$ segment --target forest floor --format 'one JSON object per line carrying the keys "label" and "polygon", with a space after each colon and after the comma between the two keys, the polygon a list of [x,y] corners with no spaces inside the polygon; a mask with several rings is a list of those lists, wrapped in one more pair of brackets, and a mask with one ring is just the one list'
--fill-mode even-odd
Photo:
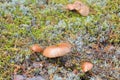
{"label": "forest floor", "polygon": [[[74,2],[76,0],[0,0],[0,80],[25,80],[23,79],[32,80],[88,80],[120,80],[120,0],[80,0],[90,8],[90,12],[88,16],[83,16],[74,11],[70,11],[65,9],[66,5]],[[61,42],[68,42],[73,45],[72,50],[69,54],[62,57],[52,59],[44,57],[41,53],[35,53],[30,50],[30,46],[34,44],[39,44],[44,48],[51,45],[55,45]],[[80,67],[82,62],[89,61],[94,65],[91,71],[84,73],[82,72]]]}

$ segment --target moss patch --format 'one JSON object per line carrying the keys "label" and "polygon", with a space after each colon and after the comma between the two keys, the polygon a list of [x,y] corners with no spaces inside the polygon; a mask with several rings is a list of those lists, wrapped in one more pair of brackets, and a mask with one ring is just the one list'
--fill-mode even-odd
{"label": "moss patch", "polygon": [[[10,1],[1,1],[0,4],[0,76],[1,74],[0,79],[12,79],[13,72],[14,70],[14,65],[16,64],[21,65],[27,61],[25,60],[30,58],[30,54],[32,54],[32,53],[29,49],[30,44],[38,43],[44,47],[64,41],[68,41],[72,43],[72,44],[76,46],[74,51],[72,52],[75,53],[80,51],[84,51],[85,47],[83,50],[81,50],[82,46],[80,45],[87,46],[92,44],[90,43],[101,44],[105,46],[109,44],[112,44],[116,46],[120,43],[120,22],[119,24],[120,18],[119,20],[120,14],[120,4],[119,0],[89,0],[82,0],[84,3],[90,7],[90,12],[89,16],[85,17],[82,16],[73,11],[71,11],[65,10],[64,6],[69,3],[71,3],[75,1],[73,0],[19,0],[12,0]],[[103,62],[102,59],[103,58],[97,59],[97,54],[94,59],[90,60],[94,63],[98,61],[98,66]],[[118,59],[115,54],[115,58],[116,60],[112,63],[114,63],[116,68],[120,65],[119,61],[117,61]],[[41,55],[39,55],[38,61],[41,60],[47,60]],[[87,52],[86,54],[79,58],[81,61],[81,59],[86,60]],[[118,78],[116,76],[107,76],[107,80],[108,79]],[[36,58],[32,58],[32,60],[36,60]],[[113,59],[109,58],[111,57],[110,55],[108,59]],[[77,65],[79,63],[75,64],[73,65]],[[75,54],[72,55],[75,56]],[[96,54],[91,54],[94,55]],[[73,61],[75,60],[70,60]],[[117,74],[117,69],[116,72]],[[119,51],[116,54],[118,53]]]}

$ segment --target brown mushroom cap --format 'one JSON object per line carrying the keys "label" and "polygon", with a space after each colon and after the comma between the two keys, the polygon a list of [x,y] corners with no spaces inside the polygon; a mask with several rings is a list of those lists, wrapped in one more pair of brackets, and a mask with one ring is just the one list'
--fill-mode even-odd
{"label": "brown mushroom cap", "polygon": [[88,62],[83,62],[81,66],[83,72],[86,72],[92,69],[93,65],[92,63]]}
{"label": "brown mushroom cap", "polygon": [[68,43],[60,43],[60,44],[47,47],[43,52],[43,55],[46,57],[50,58],[54,58],[66,55],[68,53],[71,51],[71,45]]}
{"label": "brown mushroom cap", "polygon": [[42,52],[44,50],[38,45],[40,44],[35,44],[31,46],[30,49],[35,52]]}
{"label": "brown mushroom cap", "polygon": [[83,3],[79,1],[75,1],[73,5],[74,5],[76,11],[82,15],[83,16],[87,16],[89,13],[89,7],[88,7]]}
{"label": "brown mushroom cap", "polygon": [[73,3],[75,10],[80,10],[81,8],[81,6],[85,5],[83,3],[79,1],[76,1]]}
{"label": "brown mushroom cap", "polygon": [[89,12],[89,7],[85,5],[85,4],[80,1],[76,1],[72,4],[68,4],[66,7],[66,9],[71,10],[75,10],[80,14],[83,16],[87,16],[88,15],[90,11]]}
{"label": "brown mushroom cap", "polygon": [[74,10],[75,8],[74,9],[74,4],[68,4],[66,7],[66,9],[70,10]]}
{"label": "brown mushroom cap", "polygon": [[87,16],[89,13],[89,7],[85,6],[81,6],[81,9],[77,11],[83,16]]}

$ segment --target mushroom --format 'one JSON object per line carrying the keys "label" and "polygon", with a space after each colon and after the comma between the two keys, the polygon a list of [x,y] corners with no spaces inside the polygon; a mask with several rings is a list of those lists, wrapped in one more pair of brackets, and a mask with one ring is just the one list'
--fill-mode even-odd
{"label": "mushroom", "polygon": [[75,10],[83,16],[87,16],[89,13],[89,7],[85,5],[85,4],[80,1],[76,1],[72,4],[68,4],[66,7],[66,9],[71,10]]}
{"label": "mushroom", "polygon": [[38,45],[40,44],[35,44],[31,46],[30,49],[35,52],[42,52],[44,50]]}
{"label": "mushroom", "polygon": [[89,13],[89,7],[86,6],[86,5],[79,1],[75,1],[74,4],[74,6],[75,10],[83,16],[87,16]]}
{"label": "mushroom", "polygon": [[50,58],[54,58],[66,55],[68,53],[71,51],[71,45],[68,43],[61,43],[57,45],[53,45],[48,47],[43,51],[43,55],[46,57]]}
{"label": "mushroom", "polygon": [[75,4],[68,4],[66,7],[66,9],[71,10],[75,10],[74,5]]}
{"label": "mushroom", "polygon": [[82,71],[85,72],[86,72],[92,69],[93,68],[93,64],[89,62],[83,62],[81,66]]}

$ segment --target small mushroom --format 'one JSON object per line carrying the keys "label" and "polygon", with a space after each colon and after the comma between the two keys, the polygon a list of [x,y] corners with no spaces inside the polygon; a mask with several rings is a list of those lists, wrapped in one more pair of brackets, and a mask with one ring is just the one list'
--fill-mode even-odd
{"label": "small mushroom", "polygon": [[30,49],[35,52],[42,52],[44,50],[38,45],[40,44],[35,44],[31,46]]}
{"label": "small mushroom", "polygon": [[83,16],[87,16],[89,13],[89,8],[86,6],[81,6],[81,9],[76,11],[81,14]]}
{"label": "small mushroom", "polygon": [[66,7],[66,9],[71,10],[75,10],[83,16],[87,16],[89,13],[89,7],[85,5],[85,4],[80,1],[76,1],[72,4],[68,4]]}
{"label": "small mushroom", "polygon": [[75,1],[74,4],[75,10],[83,16],[87,16],[89,13],[89,7],[86,6],[86,5],[79,1]]}
{"label": "small mushroom", "polygon": [[74,5],[72,4],[68,4],[66,7],[66,9],[71,10],[75,10]]}
{"label": "small mushroom", "polygon": [[93,64],[89,62],[83,62],[81,66],[82,71],[85,72],[86,72],[92,69],[93,68]]}
{"label": "small mushroom", "polygon": [[53,45],[48,47],[43,51],[43,55],[46,57],[50,58],[54,58],[66,55],[68,53],[71,51],[71,45],[68,43],[61,43],[57,45]]}
{"label": "small mushroom", "polygon": [[73,3],[75,10],[80,10],[81,8],[84,4],[83,3],[79,1],[76,1]]}

